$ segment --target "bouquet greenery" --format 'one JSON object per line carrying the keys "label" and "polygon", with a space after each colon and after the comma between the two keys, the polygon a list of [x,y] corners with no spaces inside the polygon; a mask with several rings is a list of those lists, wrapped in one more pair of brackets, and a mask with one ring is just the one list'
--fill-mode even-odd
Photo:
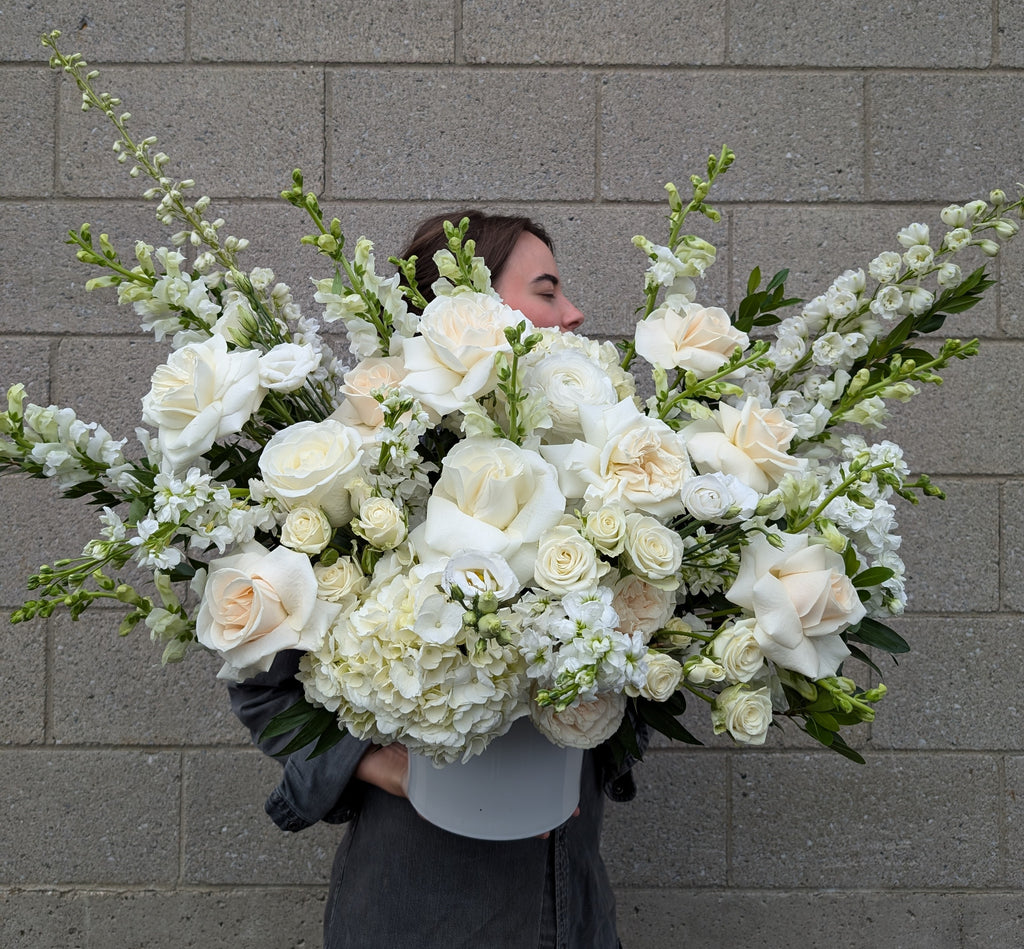
{"label": "bouquet greenery", "polygon": [[[101,110],[116,130],[115,150],[174,233],[165,248],[138,242],[130,259],[86,224],[69,233],[79,259],[98,270],[87,289],[111,288],[171,350],[144,397],[135,450],[71,408],[30,404],[22,385],[12,385],[0,424],[0,467],[54,480],[61,494],[99,505],[101,530],[80,555],[39,568],[15,622],[67,608],[76,619],[97,599],[127,604],[122,634],[143,623],[173,662],[197,644],[221,656],[223,677],[241,679],[267,669],[280,650],[299,649],[306,699],[275,725],[325,749],[346,730],[379,743],[401,742],[441,763],[470,757],[526,715],[556,744],[588,748],[612,739],[621,751],[638,754],[634,725],[642,720],[674,739],[696,741],[680,717],[695,697],[717,732],[754,745],[787,718],[834,750],[860,761],[840,732],[872,717],[885,686],[860,687],[843,664],[852,657],[878,672],[877,655],[909,648],[885,622],[906,604],[895,501],[942,494],[925,475],[912,475],[897,444],[867,437],[883,428],[889,401],[906,401],[954,361],[977,353],[977,341],[946,340],[926,351],[919,338],[976,303],[992,284],[983,267],[965,273],[956,261],[971,247],[990,257],[1017,231],[1024,201],[1001,193],[943,210],[944,235],[912,223],[864,269],[848,270],[809,303],[786,297],[784,270],[765,282],[755,270],[736,313],[700,303],[699,281],[716,256],[714,245],[682,230],[691,214],[719,220],[706,197],[735,156],[724,147],[691,182],[688,198],[669,184],[666,243],[632,239],[647,262],[634,336],[620,345],[535,327],[499,298],[462,220],[449,222],[430,301],[415,280],[415,260],[390,259],[394,273],[378,274],[371,241],[348,243],[297,172],[284,198],[311,218],[307,243],[321,254],[328,275],[315,282],[323,323],[343,323],[354,365],[345,366],[270,269],[240,264],[246,244],[209,215],[209,198],[189,199],[193,181],[172,179],[153,138],[133,139],[118,99],[97,91],[85,61],[59,51],[56,32],[42,40],[82,92],[83,108]],[[143,594],[118,577],[130,562],[154,572],[154,590]],[[640,396],[634,367],[643,361],[651,377]]]}

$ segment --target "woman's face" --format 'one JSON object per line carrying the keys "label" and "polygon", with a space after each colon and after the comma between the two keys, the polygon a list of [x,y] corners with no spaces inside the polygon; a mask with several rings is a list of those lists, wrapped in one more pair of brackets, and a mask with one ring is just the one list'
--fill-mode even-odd
{"label": "woman's face", "polygon": [[557,266],[551,251],[543,241],[533,234],[525,231],[519,238],[500,275],[492,284],[507,305],[522,312],[535,326],[574,331],[583,323],[584,316],[563,294]]}

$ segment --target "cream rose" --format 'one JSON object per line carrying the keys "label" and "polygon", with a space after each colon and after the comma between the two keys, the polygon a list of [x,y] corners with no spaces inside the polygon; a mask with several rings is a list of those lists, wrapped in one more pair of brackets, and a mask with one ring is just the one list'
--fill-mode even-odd
{"label": "cream rose", "polygon": [[285,393],[295,391],[303,386],[308,376],[319,368],[322,354],[309,344],[281,343],[259,358],[259,375],[261,384],[268,389]]}
{"label": "cream rose", "polygon": [[668,590],[675,590],[679,584],[678,574],[684,551],[683,543],[676,532],[665,526],[653,517],[639,514],[629,514],[627,518],[625,552],[628,562],[634,571],[650,583]]}
{"label": "cream rose", "polygon": [[773,547],[764,536],[758,535],[743,550],[736,580],[726,595],[729,600],[752,612],[755,620],[754,635],[766,657],[780,666],[816,679],[834,674],[849,652],[839,635],[845,628],[860,621],[866,611],[845,571],[842,556],[823,544],[811,544],[807,535],[783,534],[777,535],[783,547]]}
{"label": "cream rose", "polygon": [[333,534],[333,529],[327,516],[318,508],[302,506],[289,511],[281,531],[281,543],[288,548],[307,554],[320,553],[329,543]]}
{"label": "cream rose", "polygon": [[580,413],[584,437],[570,445],[541,446],[541,453],[559,469],[562,491],[570,498],[586,497],[590,506],[613,502],[660,517],[670,516],[683,510],[680,494],[682,485],[692,474],[684,439],[663,422],[642,413],[628,398],[611,407],[580,405]]}
{"label": "cream rose", "polygon": [[345,399],[330,417],[361,431],[365,440],[371,439],[373,435],[384,423],[383,410],[373,393],[379,391],[390,392],[400,388],[405,372],[402,358],[397,356],[387,357],[376,357],[364,359],[343,376],[343,385],[338,389]]}
{"label": "cream rose", "polygon": [[357,431],[329,418],[322,422],[305,421],[297,423],[276,433],[264,448],[259,461],[261,475],[269,494],[275,497],[288,509],[301,505],[321,507],[334,526],[342,526],[351,516],[349,496],[343,484],[358,471],[363,457],[362,441]]}
{"label": "cream rose", "polygon": [[275,655],[285,649],[317,649],[339,608],[317,598],[317,580],[308,557],[282,546],[270,551],[255,543],[240,553],[211,561],[196,625],[197,638],[204,645],[218,653],[225,662],[219,676],[239,681],[269,668]]}
{"label": "cream rose", "polygon": [[684,483],[681,496],[687,512],[696,519],[722,524],[748,519],[754,512],[760,499],[758,493],[734,476],[717,472],[693,477]]}
{"label": "cream rose", "polygon": [[734,683],[748,682],[764,668],[765,657],[755,635],[755,620],[745,618],[725,628],[716,636],[711,645],[711,651],[724,668],[728,680]]}
{"label": "cream rose", "polygon": [[664,627],[671,617],[675,606],[675,594],[652,584],[633,574],[628,574],[615,583],[612,588],[613,596],[613,607],[619,618],[618,630],[628,634],[639,630],[647,641],[653,633]]}
{"label": "cream rose", "polygon": [[667,701],[675,692],[678,688],[682,677],[683,669],[679,662],[670,656],[652,651],[647,654],[648,671],[646,681],[640,689],[640,695],[651,700],[662,702]]}
{"label": "cream rose", "polygon": [[403,513],[391,499],[380,497],[369,497],[360,504],[358,517],[352,523],[353,530],[377,549],[393,549],[404,541],[408,532]]}
{"label": "cream rose", "polygon": [[703,473],[719,472],[732,475],[762,495],[775,487],[786,474],[799,472],[806,467],[806,460],[789,455],[787,451],[797,429],[778,408],[763,409],[758,399],[749,398],[739,410],[723,402],[713,414],[713,419],[695,421],[682,430],[682,434],[693,463]]}
{"label": "cream rose", "polygon": [[536,728],[557,746],[587,749],[595,747],[615,734],[625,713],[626,697],[623,693],[600,692],[592,701],[583,701],[561,712],[557,712],[552,706],[541,707],[531,702],[531,718]]}
{"label": "cream rose", "polygon": [[464,548],[502,555],[524,585],[532,577],[538,541],[543,532],[559,523],[564,513],[565,499],[559,490],[557,474],[552,466],[534,452],[518,447],[510,441],[479,436],[464,439],[453,447],[443,461],[440,476],[427,505],[425,522],[412,534],[413,545],[421,560],[446,559]]}
{"label": "cream rose", "polygon": [[692,372],[699,378],[709,377],[720,370],[737,348],[744,349],[749,341],[747,334],[734,328],[725,310],[717,307],[704,307],[681,298],[674,298],[652,312],[648,318],[638,323],[635,330],[636,352],[652,365],[666,370],[677,368]]}
{"label": "cream rose", "polygon": [[451,413],[471,399],[493,387],[495,380],[495,359],[498,354],[512,352],[503,330],[514,326],[525,318],[493,296],[467,290],[460,290],[450,295],[438,296],[425,307],[420,320],[418,335],[404,341],[403,356],[406,375],[403,385],[429,409],[441,416]]}
{"label": "cream rose", "polygon": [[550,592],[563,593],[592,589],[609,569],[609,564],[599,559],[593,545],[571,526],[556,526],[545,531],[539,538],[537,557],[534,569],[534,577],[539,585]]}
{"label": "cream rose", "polygon": [[763,744],[772,721],[772,706],[767,686],[752,691],[744,684],[737,684],[724,689],[717,698],[711,712],[714,734],[721,734],[727,730],[735,740],[748,744],[759,745]]}
{"label": "cream rose", "polygon": [[568,349],[544,355],[536,364],[529,366],[523,374],[524,387],[545,397],[553,425],[546,436],[548,440],[558,442],[570,441],[581,436],[582,432],[579,410],[580,405],[603,406],[615,405],[620,399],[611,377],[580,351]]}
{"label": "cream rose", "polygon": [[202,342],[188,344],[172,353],[168,361],[153,373],[150,390],[142,400],[142,421],[157,427],[158,443],[164,459],[173,470],[181,471],[209,450],[217,439],[240,431],[259,406],[266,393],[259,380],[259,354],[253,350],[228,351],[226,339],[215,334]]}
{"label": "cream rose", "polygon": [[499,602],[510,600],[521,590],[521,584],[509,565],[500,555],[468,549],[456,552],[448,561],[443,570],[441,586],[448,595],[454,586],[459,588],[464,595],[471,598],[484,593],[493,593]]}
{"label": "cream rose", "polygon": [[313,568],[318,587],[318,598],[341,605],[346,612],[354,606],[357,597],[367,585],[367,579],[356,562],[351,557],[341,557],[330,564],[317,563]]}
{"label": "cream rose", "polygon": [[584,536],[602,553],[611,557],[618,556],[625,548],[626,514],[621,504],[614,503],[600,506],[596,511],[585,514]]}

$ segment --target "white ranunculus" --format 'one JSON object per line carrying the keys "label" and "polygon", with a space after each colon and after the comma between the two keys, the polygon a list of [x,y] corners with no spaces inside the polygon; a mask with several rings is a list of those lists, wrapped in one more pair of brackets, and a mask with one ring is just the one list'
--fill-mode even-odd
{"label": "white ranunculus", "polygon": [[593,545],[571,526],[558,525],[547,530],[539,537],[537,557],[534,568],[534,577],[542,588],[555,593],[564,593],[592,589],[610,568],[609,564],[599,559]]}
{"label": "white ranunculus", "polygon": [[389,392],[399,388],[405,375],[402,357],[396,356],[386,357],[375,357],[364,359],[344,375],[343,384],[338,390],[345,398],[330,417],[361,431],[366,441],[384,424],[384,416],[381,406],[372,393],[380,391]]}
{"label": "white ranunculus", "polygon": [[682,499],[688,513],[696,519],[719,524],[725,524],[750,518],[756,508],[760,497],[754,490],[734,476],[716,472],[691,478],[683,485]]}
{"label": "white ranunculus", "polygon": [[304,506],[289,511],[281,531],[281,543],[288,548],[307,554],[320,553],[329,543],[333,534],[333,529],[328,518],[319,508]]}
{"label": "white ranunculus", "polygon": [[703,307],[677,298],[667,302],[652,312],[648,318],[638,323],[635,330],[636,352],[652,365],[667,370],[677,368],[695,373],[698,378],[705,378],[719,371],[737,348],[744,349],[749,341],[747,334],[734,328],[726,310],[716,307]]}
{"label": "white ranunculus", "polygon": [[339,609],[335,606],[317,598],[317,579],[307,556],[280,546],[270,551],[256,543],[240,553],[211,561],[196,625],[197,639],[218,654],[226,662],[219,676],[239,681],[269,668],[276,654],[285,649],[317,649]]}
{"label": "white ranunculus", "polygon": [[627,574],[615,583],[612,588],[613,596],[613,607],[619,619],[618,630],[627,634],[640,631],[644,636],[646,642],[654,632],[664,627],[671,617],[675,606],[675,594],[652,584],[633,574]]}
{"label": "white ranunculus", "polygon": [[710,419],[694,421],[681,432],[692,461],[702,473],[720,472],[733,475],[754,490],[763,494],[775,488],[785,475],[803,470],[807,460],[789,455],[787,451],[797,429],[778,408],[764,409],[757,399],[747,399],[739,410],[723,402]]}
{"label": "white ranunculus", "polygon": [[587,749],[595,747],[615,734],[625,713],[626,696],[618,692],[600,692],[593,700],[583,701],[561,712],[556,712],[553,706],[540,707],[531,702],[531,718],[536,728],[557,746]]}
{"label": "white ranunculus", "polygon": [[682,667],[678,661],[667,655],[655,652],[648,652],[647,657],[648,668],[646,681],[639,691],[641,696],[659,702],[667,701],[675,692],[678,688],[682,677]]}
{"label": "white ranunculus", "polygon": [[866,611],[846,573],[842,556],[824,545],[810,543],[807,535],[778,534],[782,548],[773,547],[764,536],[758,535],[742,550],[740,567],[735,582],[726,594],[729,600],[752,612],[756,621],[754,634],[765,656],[780,666],[816,679],[834,674],[849,652],[839,634],[847,627],[860,621]]}
{"label": "white ranunculus", "polygon": [[684,510],[680,495],[683,483],[692,475],[684,439],[661,420],[648,417],[628,398],[611,407],[580,407],[584,438],[569,445],[541,446],[541,453],[558,468],[563,493],[570,498],[587,498],[590,507],[613,502],[660,517],[670,516]]}
{"label": "white ranunculus", "polygon": [[341,604],[347,613],[355,604],[357,596],[366,587],[367,579],[358,565],[351,557],[340,557],[331,564],[318,563],[313,567],[318,586],[318,596],[323,600]]}
{"label": "white ranunculus", "polygon": [[772,706],[767,686],[752,691],[744,684],[737,684],[724,689],[717,698],[711,713],[714,733],[719,734],[728,731],[733,738],[740,742],[755,745],[763,744],[772,721]]}
{"label": "white ranunculus", "polygon": [[239,432],[257,409],[266,393],[259,380],[259,354],[252,350],[228,351],[226,340],[217,334],[202,342],[188,344],[172,353],[167,362],[153,373],[150,390],[142,400],[144,422],[157,426],[159,447],[166,462],[175,470],[183,470],[210,449],[218,438]]}
{"label": "white ranunculus", "polygon": [[453,586],[457,586],[465,596],[471,598],[482,593],[493,593],[499,602],[510,600],[521,590],[521,584],[508,563],[498,554],[468,549],[455,552],[446,564],[443,571],[441,585],[445,592],[450,594]]}
{"label": "white ranunculus", "polygon": [[288,393],[297,390],[303,386],[308,376],[319,368],[322,354],[310,344],[281,343],[259,358],[259,376],[261,384],[269,390]]}
{"label": "white ranunculus", "polygon": [[607,406],[616,404],[619,399],[613,380],[581,351],[566,349],[543,355],[536,363],[529,366],[523,374],[523,385],[527,390],[544,395],[553,425],[546,438],[557,442],[573,440],[582,434],[579,412],[580,405]]}
{"label": "white ranunculus", "polygon": [[391,499],[382,497],[369,497],[360,504],[358,518],[351,523],[355,532],[375,547],[382,550],[395,548],[404,541],[408,533],[406,524],[402,511]]}
{"label": "white ranunculus", "polygon": [[479,436],[465,439],[455,445],[443,460],[441,474],[427,505],[425,522],[413,533],[413,545],[422,560],[445,559],[466,548],[498,554],[504,558],[523,584],[532,578],[538,540],[543,532],[560,521],[565,509],[565,499],[559,490],[557,473],[551,465],[534,452],[518,447],[510,441]]}
{"label": "white ranunculus", "polygon": [[725,628],[716,636],[711,645],[711,651],[725,670],[729,682],[748,682],[763,669],[765,658],[755,633],[756,621],[749,618],[737,622]]}
{"label": "white ranunculus", "polygon": [[511,353],[511,348],[504,334],[506,327],[513,327],[526,318],[489,294],[463,290],[450,295],[438,296],[425,307],[419,323],[419,335],[405,340],[403,348],[404,367],[407,372],[402,386],[413,394],[429,409],[442,416],[457,410],[469,400],[494,387],[495,380],[495,359],[499,353]]}
{"label": "white ranunculus", "polygon": [[635,572],[649,582],[669,590],[675,590],[679,584],[678,574],[684,551],[683,542],[675,531],[662,524],[655,518],[639,514],[629,514],[627,518],[625,553],[629,563]]}
{"label": "white ranunculus", "polygon": [[355,474],[363,459],[362,439],[357,431],[337,421],[329,419],[322,422],[303,421],[277,432],[265,446],[259,461],[260,472],[268,493],[276,498],[288,509],[303,505],[321,507],[335,526],[343,525],[351,515],[348,491],[344,487],[346,481]]}

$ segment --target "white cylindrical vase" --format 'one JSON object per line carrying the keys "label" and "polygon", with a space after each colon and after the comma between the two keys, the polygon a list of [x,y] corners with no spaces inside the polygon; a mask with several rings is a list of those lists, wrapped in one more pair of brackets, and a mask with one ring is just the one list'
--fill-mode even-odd
{"label": "white cylindrical vase", "polygon": [[491,742],[483,752],[464,763],[457,762],[438,768],[427,758],[414,753],[409,754],[409,799],[418,813],[433,824],[453,833],[478,839],[505,840],[527,838],[548,832],[568,819],[578,805],[583,750],[557,747],[536,730],[528,716],[515,721],[507,733]]}

